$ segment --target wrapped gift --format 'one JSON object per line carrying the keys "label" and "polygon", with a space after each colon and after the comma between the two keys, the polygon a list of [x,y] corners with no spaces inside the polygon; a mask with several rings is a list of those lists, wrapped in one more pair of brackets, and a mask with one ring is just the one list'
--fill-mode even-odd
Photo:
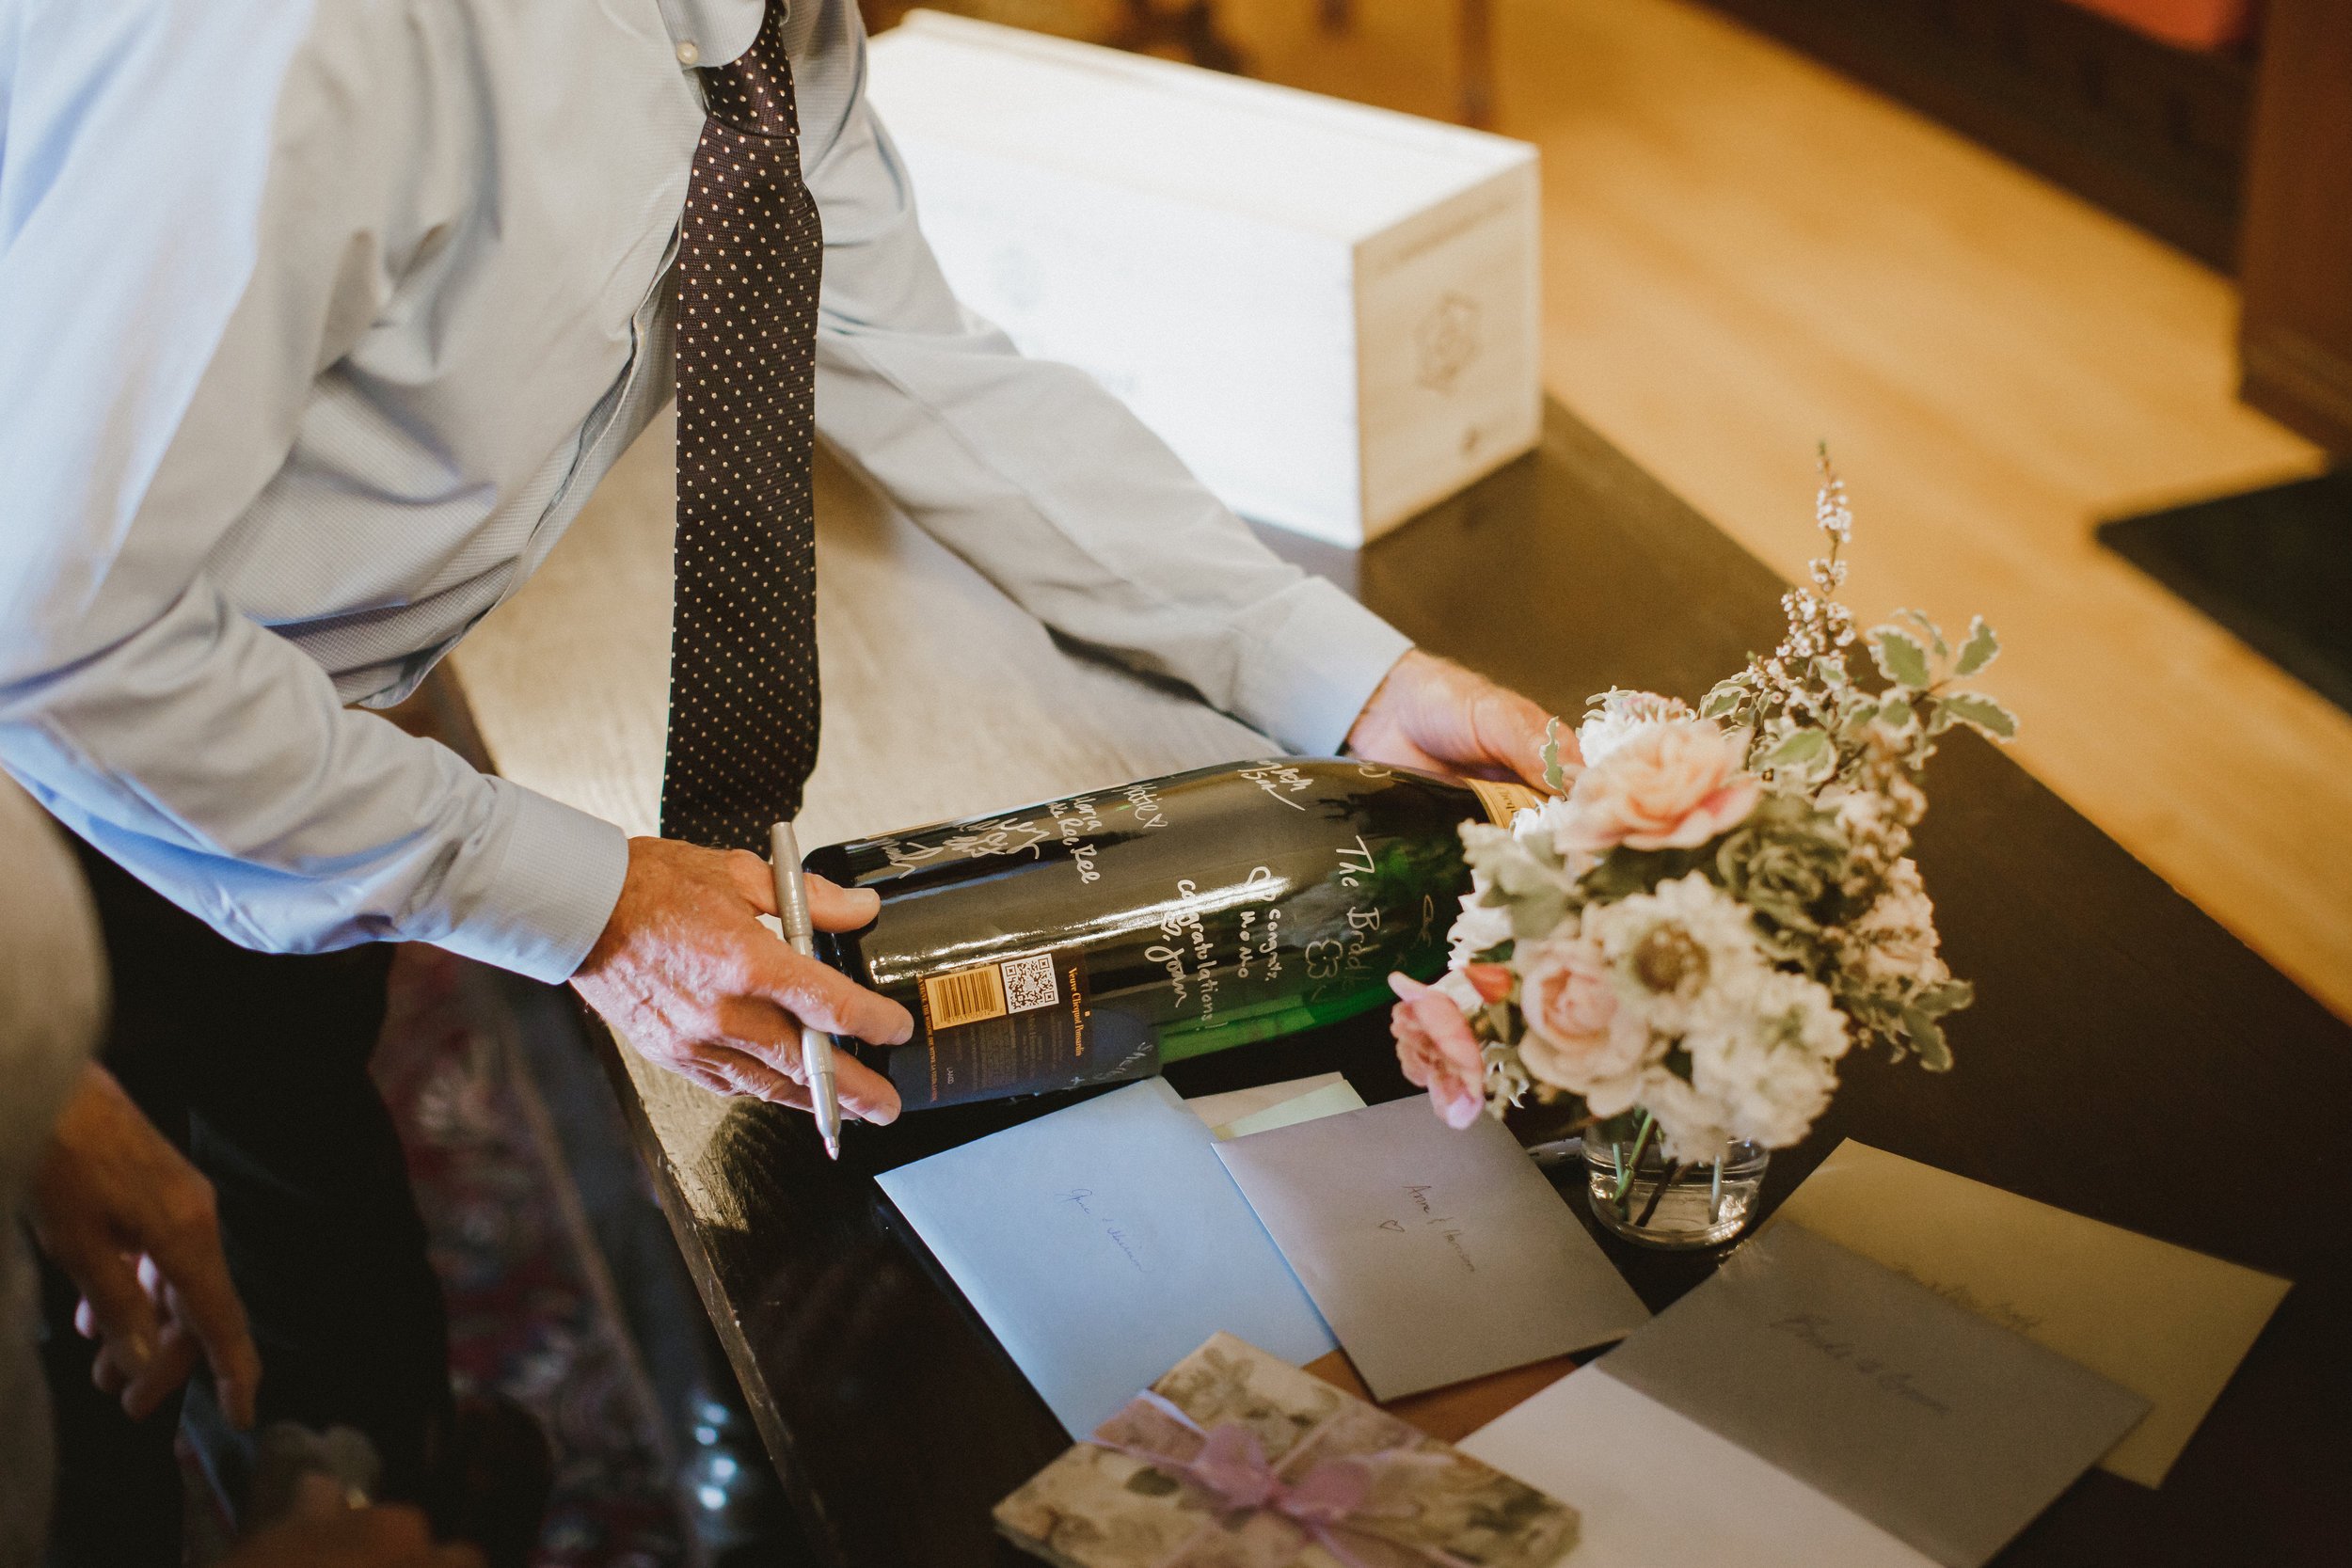
{"label": "wrapped gift", "polygon": [[1545,1568],[1567,1554],[1578,1537],[1575,1511],[1333,1386],[1229,1335],[1215,1337],[996,1508],[995,1522],[1009,1540],[1061,1568]]}
{"label": "wrapped gift", "polygon": [[1246,515],[1354,546],[1533,447],[1540,433],[1535,150],[1519,142],[1180,64],[922,11],[872,43],[869,91],[911,174],[922,226],[958,295],[1030,354],[1084,369],[1129,404],[1228,503]]}

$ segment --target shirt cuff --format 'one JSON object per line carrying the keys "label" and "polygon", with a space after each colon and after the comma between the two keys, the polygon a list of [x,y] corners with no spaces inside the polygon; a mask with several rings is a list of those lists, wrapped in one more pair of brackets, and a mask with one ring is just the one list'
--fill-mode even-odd
{"label": "shirt cuff", "polygon": [[1303,753],[1324,755],[1336,753],[1371,696],[1399,658],[1414,645],[1408,638],[1325,578],[1310,577],[1252,610],[1257,641],[1243,670],[1234,700],[1235,716]]}
{"label": "shirt cuff", "polygon": [[436,944],[449,951],[549,984],[562,983],[575,973],[602,932],[620,895],[628,866],[628,838],[620,827],[500,778],[490,777],[509,817],[504,852],[482,895],[456,928]]}

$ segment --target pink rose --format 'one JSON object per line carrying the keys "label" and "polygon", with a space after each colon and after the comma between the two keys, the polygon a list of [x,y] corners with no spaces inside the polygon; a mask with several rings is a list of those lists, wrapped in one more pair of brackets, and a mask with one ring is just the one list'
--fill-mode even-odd
{"label": "pink rose", "polygon": [[[1517,956],[1521,977],[1521,1005],[1529,1028],[1518,1048],[1523,1064],[1538,1079],[1620,1110],[1619,1099],[1629,1102],[1646,1051],[1648,1031],[1631,1018],[1622,1018],[1605,956],[1595,942],[1580,939],[1551,940],[1521,945]],[[1599,1114],[1613,1114],[1595,1104]]]}
{"label": "pink rose", "polygon": [[1620,844],[1634,849],[1690,848],[1704,843],[1745,819],[1761,793],[1761,781],[1741,768],[1744,748],[1741,740],[1708,721],[1690,719],[1647,725],[1581,774],[1571,792],[1558,835],[1562,849],[1602,852]]}
{"label": "pink rose", "polygon": [[1402,1069],[1408,1082],[1429,1088],[1433,1108],[1451,1127],[1467,1128],[1484,1112],[1486,1073],[1482,1050],[1459,1006],[1452,998],[1402,974],[1391,974],[1389,983],[1400,999],[1391,1011],[1391,1027]]}

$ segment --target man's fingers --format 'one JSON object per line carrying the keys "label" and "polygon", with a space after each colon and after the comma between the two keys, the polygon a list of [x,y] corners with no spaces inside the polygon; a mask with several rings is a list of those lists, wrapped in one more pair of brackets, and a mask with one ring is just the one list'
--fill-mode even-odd
{"label": "man's fingers", "polygon": [[805,874],[803,879],[813,925],[818,929],[830,931],[852,931],[873,921],[881,909],[880,895],[869,889],[846,889],[816,874]]}
{"label": "man's fingers", "polygon": [[101,1360],[110,1356],[125,1377],[135,1376],[155,1356],[161,1328],[154,1304],[140,1287],[133,1259],[103,1244],[67,1249],[52,1248],[54,1259],[83,1291],[83,1306],[105,1345]]}
{"label": "man's fingers", "polygon": [[836,1097],[843,1110],[864,1121],[884,1126],[897,1118],[901,1107],[899,1095],[886,1078],[847,1053],[836,1052],[834,1065]]}
{"label": "man's fingers", "polygon": [[[804,1083],[800,1023],[772,1005],[757,999],[739,998],[722,1006],[719,1020],[735,1050],[712,1056],[707,1064],[728,1081],[724,1092],[751,1094],[771,1101],[808,1109],[813,1100]],[[900,1109],[899,1097],[888,1080],[842,1051],[834,1055],[836,1101],[847,1115],[879,1125],[895,1120]],[[727,1058],[756,1071],[749,1076],[730,1069]]]}
{"label": "man's fingers", "polygon": [[803,1110],[810,1105],[809,1094],[802,1085],[752,1053],[714,1046],[706,1064],[724,1086],[723,1092],[757,1099]]}
{"label": "man's fingers", "polygon": [[199,1196],[192,1193],[178,1199],[178,1219],[149,1243],[154,1262],[165,1282],[173,1309],[201,1351],[213,1372],[217,1399],[224,1413],[240,1431],[250,1426],[261,1369],[259,1354],[251,1338],[243,1305],[229,1275],[210,1189],[206,1184]]}
{"label": "man's fingers", "polygon": [[849,1036],[873,1043],[893,1045],[905,1042],[913,1034],[913,1018],[903,1006],[853,982],[819,961],[803,957],[780,942],[765,955],[751,989],[773,1002],[799,1022],[837,1036]]}
{"label": "man's fingers", "polygon": [[120,1405],[133,1420],[142,1420],[154,1413],[167,1398],[185,1382],[198,1361],[199,1352],[194,1340],[175,1324],[166,1325],[155,1355],[120,1388]]}
{"label": "man's fingers", "polygon": [[756,854],[744,850],[728,850],[723,855],[726,872],[730,882],[760,914],[779,916],[770,863]]}
{"label": "man's fingers", "polygon": [[[1503,689],[1489,687],[1471,706],[1472,728],[1480,748],[1492,760],[1509,767],[1530,784],[1544,786],[1545,768],[1542,755],[1550,716],[1533,701]],[[1563,725],[1559,754],[1564,765],[1572,768],[1579,759],[1573,730]]]}

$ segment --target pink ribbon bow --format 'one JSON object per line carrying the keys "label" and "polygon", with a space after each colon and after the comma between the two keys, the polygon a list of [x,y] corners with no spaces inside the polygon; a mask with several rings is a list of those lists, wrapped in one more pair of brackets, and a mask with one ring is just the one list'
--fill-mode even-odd
{"label": "pink ribbon bow", "polygon": [[[1270,1462],[1255,1431],[1231,1420],[1205,1430],[1170,1401],[1148,1388],[1097,1429],[1092,1441],[1181,1477],[1211,1496],[1223,1514],[1236,1512],[1280,1516],[1346,1568],[1474,1568],[1468,1561],[1439,1548],[1403,1542],[1365,1528],[1367,1521],[1388,1516],[1365,1509],[1375,1477],[1371,1458],[1409,1463],[1423,1456],[1403,1451],[1320,1460],[1293,1481],[1283,1478],[1282,1469],[1298,1465],[1321,1434],[1320,1431],[1296,1444],[1282,1466]],[[1148,1439],[1155,1414],[1200,1440],[1189,1456]],[[1182,1568],[1199,1536],[1174,1553],[1161,1568]]]}

